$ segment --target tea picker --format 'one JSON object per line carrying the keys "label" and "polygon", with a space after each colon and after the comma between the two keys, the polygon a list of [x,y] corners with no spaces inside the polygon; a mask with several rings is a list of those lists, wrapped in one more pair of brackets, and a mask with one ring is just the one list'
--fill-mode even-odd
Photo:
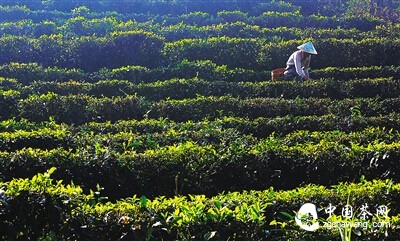
{"label": "tea picker", "polygon": [[293,53],[289,58],[286,64],[287,65],[285,69],[284,75],[284,79],[287,80],[291,80],[295,79],[299,81],[305,81],[310,80],[309,73],[308,71],[310,67],[311,55],[316,55],[317,53],[311,41],[297,47],[299,50]]}
{"label": "tea picker", "polygon": [[311,55],[316,55],[317,52],[311,41],[296,47],[300,50],[294,52],[289,58],[286,64],[286,68],[280,68],[276,69],[271,72],[272,80],[291,80],[304,81],[311,80],[309,76],[309,71],[311,59]]}

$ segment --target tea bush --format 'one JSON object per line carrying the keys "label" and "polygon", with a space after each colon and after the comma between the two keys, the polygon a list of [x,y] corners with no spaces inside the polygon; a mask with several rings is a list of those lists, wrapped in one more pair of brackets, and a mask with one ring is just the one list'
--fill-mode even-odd
{"label": "tea bush", "polygon": [[[353,228],[358,240],[399,240],[399,159],[400,155],[399,74],[399,4],[395,1],[275,1],[259,2],[239,1],[122,1],[92,1],[85,7],[81,1],[1,0],[0,12],[0,240],[310,240],[339,240],[339,230],[322,227],[317,232],[306,232],[295,224],[294,217],[304,203],[316,203],[320,223],[341,218],[336,213],[328,214],[326,208],[335,205],[339,209],[350,203],[357,211],[367,206],[372,215],[382,205],[388,205],[388,217],[372,216],[366,228]],[[312,57],[311,81],[302,83],[287,81],[270,81],[272,69],[285,66],[287,59],[297,46],[312,40],[319,54]],[[392,226],[372,227],[372,221],[388,221]],[[360,221],[360,215],[350,221]]]}
{"label": "tea bush", "polygon": [[[283,229],[278,226],[276,220],[285,223],[282,213],[295,213],[303,202],[312,202],[323,209],[331,202],[337,205],[343,204],[351,192],[351,204],[357,207],[364,203],[373,203],[390,205],[390,212],[387,220],[391,222],[384,235],[375,231],[378,229],[370,228],[363,230],[363,238],[378,238],[382,240],[392,240],[398,238],[398,217],[392,214],[398,212],[399,185],[388,180],[376,181],[366,181],[354,184],[344,183],[328,188],[322,186],[312,185],[286,191],[276,191],[271,188],[265,191],[233,192],[210,197],[202,195],[177,196],[173,198],[160,197],[153,199],[134,196],[109,203],[102,194],[99,186],[93,191],[84,192],[81,187],[73,184],[64,184],[51,178],[55,168],[51,168],[47,173],[35,175],[32,179],[17,179],[1,184],[0,201],[1,239],[14,239],[29,238],[57,240],[129,240],[134,238],[141,240],[149,239],[156,240],[197,239],[209,239],[216,238],[224,240],[234,236],[234,240],[274,240],[284,237],[289,239],[299,237],[308,237],[308,240],[332,240],[335,236],[335,231],[323,230],[310,234],[295,227],[288,219]],[[21,209],[22,204],[25,208]]]}

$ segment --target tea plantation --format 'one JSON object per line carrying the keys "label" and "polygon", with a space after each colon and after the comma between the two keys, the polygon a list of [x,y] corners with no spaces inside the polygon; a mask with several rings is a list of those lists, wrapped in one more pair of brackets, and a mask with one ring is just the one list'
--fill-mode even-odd
{"label": "tea plantation", "polygon": [[[399,241],[400,235],[400,2],[391,0],[266,0],[262,1],[112,0],[74,1],[50,0],[1,0],[0,7],[0,240],[82,241],[173,240],[216,240],[265,241],[269,240],[342,241],[360,240]],[[310,81],[271,81],[271,70],[285,66],[289,56],[306,41],[312,41],[318,52],[311,60]],[[301,216],[299,211],[307,202],[315,205],[315,216]],[[320,225],[316,231],[306,231],[301,225]]]}

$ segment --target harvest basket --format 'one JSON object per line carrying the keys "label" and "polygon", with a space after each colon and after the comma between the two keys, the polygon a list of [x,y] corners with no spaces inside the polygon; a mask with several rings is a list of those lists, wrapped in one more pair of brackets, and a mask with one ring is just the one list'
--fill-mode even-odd
{"label": "harvest basket", "polygon": [[285,68],[278,68],[271,71],[271,80],[274,81],[280,81],[284,79],[284,74]]}

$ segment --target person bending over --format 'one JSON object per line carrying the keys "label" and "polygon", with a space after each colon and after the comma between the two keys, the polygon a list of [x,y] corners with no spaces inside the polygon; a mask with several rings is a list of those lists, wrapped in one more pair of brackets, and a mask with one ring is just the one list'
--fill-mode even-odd
{"label": "person bending over", "polygon": [[312,43],[313,42],[308,42],[306,43],[301,45],[297,47],[299,50],[293,53],[289,58],[286,64],[287,65],[285,69],[284,76],[284,80],[290,80],[305,81],[310,80],[309,73],[310,63],[311,59],[311,55],[315,55],[318,53],[317,52]]}

